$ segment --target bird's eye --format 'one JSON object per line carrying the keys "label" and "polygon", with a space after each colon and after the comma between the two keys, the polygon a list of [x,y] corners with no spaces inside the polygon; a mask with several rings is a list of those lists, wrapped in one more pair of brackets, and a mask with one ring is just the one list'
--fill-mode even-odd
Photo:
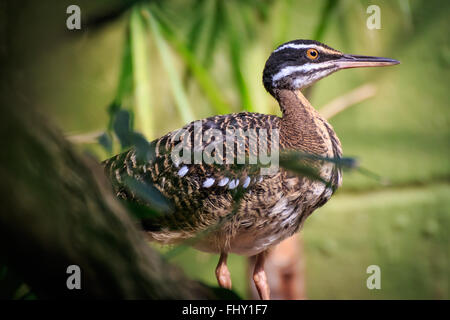
{"label": "bird's eye", "polygon": [[315,49],[308,49],[306,52],[306,56],[311,60],[316,60],[318,58],[319,54],[317,50]]}

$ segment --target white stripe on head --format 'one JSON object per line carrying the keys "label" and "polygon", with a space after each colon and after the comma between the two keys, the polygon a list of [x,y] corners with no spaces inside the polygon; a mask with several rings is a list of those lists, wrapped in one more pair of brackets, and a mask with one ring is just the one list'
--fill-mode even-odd
{"label": "white stripe on head", "polygon": [[278,52],[287,49],[308,49],[312,48],[317,50],[321,52],[332,54],[340,54],[342,53],[338,51],[333,49],[329,49],[319,45],[313,44],[301,44],[290,43],[282,45],[273,51],[274,52]]}
{"label": "white stripe on head", "polygon": [[277,81],[281,79],[294,73],[302,71],[303,72],[325,68],[333,65],[334,64],[333,60],[328,62],[316,63],[308,63],[298,66],[288,66],[283,68],[272,77],[272,81]]}
{"label": "white stripe on head", "polygon": [[319,50],[323,48],[313,44],[301,44],[289,43],[287,44],[282,45],[275,50],[274,51],[274,52],[278,52],[285,49],[289,48],[294,49],[306,49],[313,48]]}
{"label": "white stripe on head", "polygon": [[293,85],[294,87],[299,88],[303,86],[305,82],[307,83],[314,82],[330,74],[330,69],[324,69],[326,70],[319,71],[309,76],[309,80],[308,78],[306,82],[304,78],[299,78],[294,80]]}

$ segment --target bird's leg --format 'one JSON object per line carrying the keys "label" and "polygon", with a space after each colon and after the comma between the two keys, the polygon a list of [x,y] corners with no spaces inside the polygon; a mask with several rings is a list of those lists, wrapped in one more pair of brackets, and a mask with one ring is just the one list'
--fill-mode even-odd
{"label": "bird's leg", "polygon": [[266,252],[261,252],[256,256],[256,260],[253,275],[253,279],[261,300],[270,300],[270,290],[266,274],[264,270],[264,265],[266,254]]}
{"label": "bird's leg", "polygon": [[226,253],[221,253],[219,261],[215,271],[217,280],[219,285],[224,288],[231,289],[232,284],[231,281],[230,273],[227,266],[227,258],[228,254]]}

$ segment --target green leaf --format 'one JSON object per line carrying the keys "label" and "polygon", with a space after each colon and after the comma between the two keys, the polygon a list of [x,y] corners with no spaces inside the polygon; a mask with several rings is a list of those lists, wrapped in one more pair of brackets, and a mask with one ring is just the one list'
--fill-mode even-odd
{"label": "green leaf", "polygon": [[331,19],[331,15],[334,13],[338,6],[339,0],[327,0],[327,1],[322,10],[320,19],[316,29],[313,36],[313,39],[318,41],[322,41],[323,39],[324,33],[329,24],[329,23]]}
{"label": "green leaf", "polygon": [[152,185],[148,183],[141,181],[129,176],[124,176],[124,182],[128,187],[136,196],[147,204],[152,208],[157,211],[162,213],[166,213],[171,210],[171,206],[167,199]]}
{"label": "green leaf", "polygon": [[211,64],[213,59],[214,50],[218,41],[220,31],[224,28],[223,23],[222,12],[223,8],[222,6],[222,2],[217,0],[210,0],[209,2],[210,4],[209,11],[206,16],[207,17],[206,22],[204,28],[206,33],[205,37],[204,54],[202,57],[203,64],[207,69]]}
{"label": "green leaf", "polygon": [[411,5],[409,0],[398,0],[400,7],[405,23],[405,24],[408,28],[412,29],[413,25],[413,18],[411,10]]}
{"label": "green leaf", "polygon": [[162,32],[168,41],[170,41],[174,48],[192,72],[195,79],[203,92],[206,96],[217,113],[222,114],[226,114],[231,112],[231,108],[222,94],[214,79],[202,64],[197,59],[184,43],[180,41],[175,30],[160,11],[156,7],[152,7],[152,12],[154,17],[157,18]]}
{"label": "green leaf", "polygon": [[149,138],[153,137],[154,132],[151,106],[150,79],[151,79],[148,62],[150,59],[147,46],[147,35],[145,27],[145,21],[141,14],[141,6],[138,5],[133,8],[130,19],[130,26],[132,57],[133,75],[134,83],[135,109],[136,117],[139,122],[140,131],[149,139]]}
{"label": "green leaf", "polygon": [[161,216],[161,214],[159,211],[148,205],[142,205],[135,202],[127,201],[122,201],[123,204],[134,217],[139,220],[149,219],[153,219],[157,218]]}
{"label": "green leaf", "polygon": [[114,102],[109,105],[108,110],[109,117],[108,130],[109,131],[113,130],[113,125],[116,114],[121,108],[121,105],[118,103]]}
{"label": "green leaf", "polygon": [[240,39],[239,34],[236,28],[236,25],[233,21],[233,17],[238,16],[238,11],[231,3],[227,2],[226,11],[227,23],[228,27],[228,33],[230,44],[229,50],[230,56],[230,60],[235,83],[237,87],[239,94],[243,110],[254,111],[249,92],[248,87],[243,76],[242,71],[242,59],[241,52],[243,51]]}
{"label": "green leaf", "polygon": [[112,140],[110,136],[107,132],[103,132],[98,138],[98,141],[99,143],[109,154],[112,153]]}
{"label": "green leaf", "polygon": [[116,114],[114,120],[113,127],[114,131],[120,142],[122,148],[126,148],[132,145],[131,134],[131,130],[130,123],[131,121],[129,112],[125,110],[119,110]]}
{"label": "green leaf", "polygon": [[197,56],[199,50],[202,43],[202,34],[204,33],[206,21],[208,20],[208,6],[217,0],[209,0],[207,1],[203,0],[195,2],[191,12],[193,17],[189,20],[193,21],[193,22],[187,36],[186,46],[193,54]]}
{"label": "green leaf", "polygon": [[131,51],[131,32],[130,27],[127,29],[122,56],[121,66],[118,86],[116,92],[113,105],[120,108],[124,104],[124,100],[129,97],[133,95],[133,64]]}
{"label": "green leaf", "polygon": [[139,163],[140,162],[147,163],[153,161],[155,157],[155,151],[154,147],[150,144],[142,134],[136,132],[132,132],[130,135],[130,139],[136,150],[136,157]]}
{"label": "green leaf", "polygon": [[301,152],[295,151],[290,152],[286,152],[281,154],[279,160],[280,166],[295,173],[313,180],[319,181],[323,183],[328,186],[330,185],[330,181],[326,181],[321,177],[318,169],[321,165],[320,162],[327,162],[334,163],[337,167],[345,169],[354,169],[358,168],[358,162],[353,158],[347,158],[349,157],[340,158],[336,157],[332,158],[324,157],[308,153]]}
{"label": "green leaf", "polygon": [[284,0],[280,5],[280,12],[276,19],[273,20],[275,33],[274,41],[272,45],[274,47],[276,47],[282,43],[286,42],[288,39],[287,37],[289,28],[291,25],[293,0]]}
{"label": "green leaf", "polygon": [[319,171],[311,165],[302,163],[289,158],[280,158],[280,166],[281,166],[286,169],[299,175],[299,176],[303,176],[308,178],[314,181],[319,181],[325,184],[325,185],[329,185],[329,182],[323,179],[320,175]]}
{"label": "green leaf", "polygon": [[175,63],[166,41],[161,34],[159,22],[154,17],[149,7],[147,5],[146,15],[156,46],[159,52],[165,69],[168,74],[169,80],[174,97],[178,112],[185,123],[195,120],[195,117],[190,105],[178,74],[175,68]]}

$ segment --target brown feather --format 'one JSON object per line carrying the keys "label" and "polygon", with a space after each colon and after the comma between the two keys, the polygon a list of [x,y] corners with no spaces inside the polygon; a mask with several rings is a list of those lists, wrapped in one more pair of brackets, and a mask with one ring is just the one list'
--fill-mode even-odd
{"label": "brown feather", "polygon": [[[178,131],[174,131],[151,143],[156,149],[156,157],[149,163],[136,163],[136,151],[132,149],[105,161],[105,169],[111,178],[116,192],[120,197],[133,201],[140,201],[123,182],[123,176],[129,176],[154,185],[174,206],[173,211],[157,219],[143,221],[144,228],[148,229],[150,238],[163,243],[178,243],[184,240],[198,237],[193,245],[205,251],[220,252],[233,252],[250,255],[256,254],[277,243],[297,231],[307,216],[329,199],[332,193],[341,183],[341,171],[331,163],[319,162],[320,172],[323,178],[332,182],[331,188],[326,188],[323,183],[298,176],[281,168],[273,175],[265,176],[259,181],[259,166],[246,164],[242,166],[198,164],[187,165],[189,171],[181,177],[178,173],[182,165],[175,166],[169,154],[175,146],[173,138]],[[213,117],[201,120],[203,132],[210,128],[220,130],[223,134],[229,128],[254,129],[268,129],[269,139],[275,129],[279,129],[281,151],[295,150],[327,157],[341,157],[342,153],[340,142],[329,123],[313,108],[300,91],[274,90],[274,96],[279,102],[283,117],[246,112]],[[226,177],[230,179],[239,179],[239,188],[230,189],[225,186],[218,186],[218,181]],[[187,130],[183,136],[192,146],[194,139],[194,122],[182,128]],[[201,186],[207,178],[214,179],[215,184],[207,188]],[[251,182],[244,191],[243,182],[247,177],[251,177]],[[246,155],[249,156],[249,137],[245,138]],[[244,192],[242,198],[236,204],[235,195],[239,192]],[[210,140],[202,143],[202,149],[209,146]],[[226,159],[225,151],[221,157]]]}

